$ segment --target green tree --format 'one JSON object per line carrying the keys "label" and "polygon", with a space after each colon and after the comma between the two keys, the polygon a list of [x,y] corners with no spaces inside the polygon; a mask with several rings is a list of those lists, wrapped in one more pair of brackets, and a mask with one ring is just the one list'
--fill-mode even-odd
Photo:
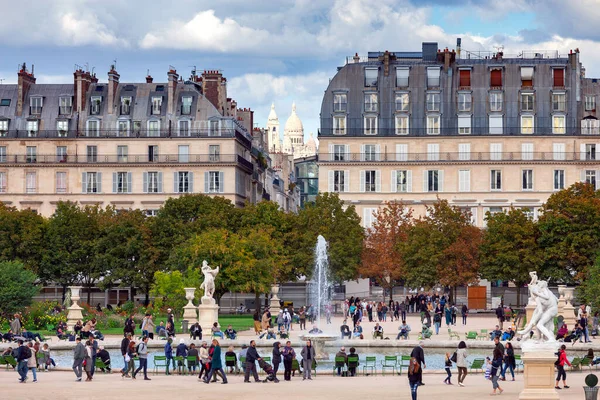
{"label": "green tree", "polygon": [[566,189],[551,195],[543,207],[538,223],[538,228],[540,233],[538,243],[543,250],[544,258],[544,277],[550,278],[555,282],[569,283],[580,282],[588,273],[589,268],[594,264],[597,252],[600,247],[600,193],[592,185],[579,182]]}
{"label": "green tree", "polygon": [[597,257],[595,262],[588,270],[581,284],[577,289],[577,299],[583,304],[590,304],[597,308],[600,303],[600,257]]}
{"label": "green tree", "polygon": [[353,205],[346,206],[336,193],[321,193],[317,197],[315,202],[307,204],[305,208],[301,209],[294,219],[294,228],[290,242],[293,247],[291,251],[291,263],[298,272],[310,277],[314,263],[314,253],[318,236],[322,235],[327,241],[329,245],[329,263],[333,280],[339,282],[357,278],[361,260],[362,245],[364,237],[364,231],[360,224],[360,219]]}
{"label": "green tree", "polygon": [[37,277],[33,272],[26,270],[21,262],[16,262],[2,261],[0,264],[0,275],[3,279],[0,279],[0,302],[3,316],[7,317],[17,311],[21,311],[31,304],[33,297],[39,293],[39,287],[36,285]]}
{"label": "green tree", "polygon": [[520,306],[520,292],[523,285],[530,281],[529,271],[537,271],[542,276],[543,254],[537,243],[539,233],[535,222],[521,209],[512,208],[506,213],[486,214],[487,228],[484,233],[481,248],[481,273],[482,277],[491,281],[496,280],[510,281],[514,282],[517,288],[517,306]]}
{"label": "green tree", "polygon": [[46,226],[46,220],[39,214],[29,209],[19,210],[13,207],[8,207],[0,203],[0,260],[5,260],[10,261],[17,260],[22,261],[25,267],[36,273],[40,272],[40,261],[42,258],[44,250],[44,238]]}

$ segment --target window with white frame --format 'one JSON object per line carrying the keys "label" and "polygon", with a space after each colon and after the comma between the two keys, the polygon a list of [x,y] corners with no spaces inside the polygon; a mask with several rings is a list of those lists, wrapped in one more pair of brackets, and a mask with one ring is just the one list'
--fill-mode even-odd
{"label": "window with white frame", "polygon": [[339,145],[335,144],[337,145],[332,145],[332,156],[331,160],[334,161],[347,161],[348,155],[348,149],[347,145]]}
{"label": "window with white frame", "polygon": [[219,120],[217,119],[213,119],[208,121],[209,127],[209,136],[221,136],[221,131],[219,128]]}
{"label": "window with white frame", "polygon": [[524,160],[533,160],[534,156],[534,147],[533,143],[522,143],[521,146],[521,159]]}
{"label": "window with white frame", "polygon": [[365,68],[365,87],[376,87],[378,83],[378,69],[376,68]]}
{"label": "window with white frame", "polygon": [[174,189],[174,193],[193,193],[193,173],[186,171],[179,171],[174,173],[174,182],[175,180]]}
{"label": "window with white frame", "polygon": [[100,113],[101,108],[102,98],[101,96],[93,96],[91,97],[90,108],[90,114],[93,115],[99,115]]}
{"label": "window with white frame", "polygon": [[160,121],[158,120],[150,120],[152,121],[148,121],[148,131],[147,136],[150,137],[159,137],[160,135]]}
{"label": "window with white frame", "polygon": [[192,97],[190,96],[183,96],[182,99],[181,114],[184,115],[189,115],[191,114],[192,102]]}
{"label": "window with white frame", "polygon": [[430,161],[438,161],[439,159],[439,144],[433,143],[434,144],[429,143],[431,144],[427,144],[427,160]]}
{"label": "window with white frame", "polygon": [[151,99],[151,114],[154,115],[159,115],[161,114],[162,100],[162,96],[153,96]]}
{"label": "window with white frame", "polygon": [[600,121],[596,119],[583,119],[581,122],[581,133],[585,135],[599,135],[600,133]]}
{"label": "window with white frame", "polygon": [[553,93],[552,96],[552,111],[555,112],[564,112],[566,109],[566,94],[564,93]]}
{"label": "window with white frame", "polygon": [[521,209],[526,217],[526,218],[530,220],[534,220],[536,217],[536,215],[535,210],[529,207],[523,207]]}
{"label": "window with white frame", "polygon": [[82,175],[82,193],[101,193],[101,172],[83,172]]}
{"label": "window with white frame", "polygon": [[526,191],[531,190],[533,190],[533,170],[531,169],[526,169],[522,170],[522,190]]}
{"label": "window with white frame", "polygon": [[145,193],[162,193],[162,172],[151,171],[149,172],[143,172],[143,187]]}
{"label": "window with white frame", "polygon": [[489,95],[489,101],[490,111],[493,112],[501,112],[503,109],[503,92],[490,92]]}
{"label": "window with white frame", "polygon": [[364,192],[377,192],[378,186],[377,178],[378,174],[379,171],[372,170],[368,170],[366,171],[361,171],[362,175],[363,185]]}
{"label": "window with white frame", "polygon": [[364,229],[370,229],[374,226],[373,225],[376,220],[378,211],[378,208],[364,208],[363,211],[363,217],[362,221]]}
{"label": "window with white frame", "polygon": [[88,145],[86,148],[86,152],[87,162],[97,162],[97,158],[98,154],[97,150],[97,146],[93,145]]}
{"label": "window with white frame", "polygon": [[67,160],[67,147],[65,146],[57,146],[56,148],[56,152],[57,162],[66,162]]}
{"label": "window with white frame", "polygon": [[398,144],[396,144],[396,161],[408,161],[408,144],[402,143]]}
{"label": "window with white frame", "polygon": [[553,143],[553,159],[556,160],[565,160],[566,158],[566,150],[565,143]]}
{"label": "window with white frame", "polygon": [[42,97],[31,97],[30,100],[30,114],[35,115],[39,115],[42,113],[43,99]]}
{"label": "window with white frame", "polygon": [[26,146],[26,162],[29,163],[36,163],[37,161],[37,147],[35,146]]}
{"label": "window with white frame", "polygon": [[458,148],[458,159],[462,161],[469,160],[471,159],[470,155],[471,151],[470,143],[459,143]]}
{"label": "window with white frame", "polygon": [[131,172],[113,172],[113,193],[131,193],[131,188],[132,184],[131,179]]}
{"label": "window with white frame", "polygon": [[6,146],[0,146],[0,162],[5,162],[7,161],[7,157]]}
{"label": "window with white frame", "polygon": [[399,87],[408,87],[409,85],[409,69],[405,67],[397,67],[396,70],[396,86]]}
{"label": "window with white frame", "polygon": [[472,107],[472,94],[470,93],[459,93],[458,96],[458,111],[461,112],[470,112]]}
{"label": "window with white frame", "polygon": [[458,191],[461,192],[469,192],[470,190],[470,170],[458,170],[459,174],[458,178],[459,184]]}
{"label": "window with white frame", "polygon": [[364,119],[364,134],[367,135],[376,135],[377,133],[377,124],[378,118],[375,116],[365,116]]}
{"label": "window with white frame", "polygon": [[117,146],[117,161],[120,162],[127,162],[128,158],[128,146],[126,145],[121,145]]}
{"label": "window with white frame", "polygon": [[333,119],[333,125],[334,132],[332,132],[336,135],[345,135],[346,133],[346,116],[334,116]]}
{"label": "window with white frame", "polygon": [[209,161],[212,162],[219,162],[220,160],[220,145],[209,145]]}
{"label": "window with white frame", "polygon": [[522,115],[521,118],[521,133],[524,134],[533,134],[534,130],[534,116],[530,115]]}
{"label": "window with white frame", "polygon": [[471,116],[469,115],[459,115],[457,119],[458,121],[458,133],[462,135],[469,134],[471,134]]}
{"label": "window with white frame", "polygon": [[67,191],[67,173],[63,171],[59,171],[57,172],[56,173],[56,193],[66,193]]}
{"label": "window with white frame", "polygon": [[534,94],[532,93],[521,93],[521,111],[524,112],[533,112],[534,110]]}
{"label": "window with white frame", "polygon": [[490,146],[490,160],[502,160],[502,152],[503,148],[502,143],[491,143]]}
{"label": "window with white frame", "polygon": [[364,111],[367,112],[377,112],[378,110],[378,97],[377,93],[365,93],[364,96]]}
{"label": "window with white frame", "polygon": [[590,184],[595,188],[596,188],[596,181],[597,183],[596,176],[596,170],[585,170],[584,173],[584,182]]}
{"label": "window with white frame", "polygon": [[68,133],[68,120],[57,120],[56,122],[57,132],[57,136],[60,137],[66,137]]}
{"label": "window with white frame", "polygon": [[26,175],[26,193],[36,193],[37,191],[37,176],[36,172],[27,172]]}
{"label": "window with white frame", "polygon": [[100,135],[100,121],[98,120],[88,120],[86,123],[86,136],[91,137],[99,137]]}
{"label": "window with white frame", "polygon": [[585,160],[596,160],[596,156],[597,152],[596,144],[585,144]]}
{"label": "window with white frame", "polygon": [[27,123],[27,127],[28,137],[37,137],[39,130],[39,121],[37,120],[28,120]]}
{"label": "window with white frame", "polygon": [[130,125],[130,121],[128,120],[120,120],[118,121],[117,122],[117,136],[120,137],[128,137],[129,135]]}
{"label": "window with white frame", "polygon": [[121,96],[120,109],[120,114],[123,115],[129,115],[131,110],[131,106],[132,98],[128,96],[123,96],[122,98]]}
{"label": "window with white frame", "polygon": [[425,191],[428,192],[441,192],[443,183],[443,170],[426,170],[425,173],[426,182]]}
{"label": "window with white frame", "polygon": [[379,159],[379,155],[378,146],[376,145],[370,144],[368,145],[363,145],[362,148],[362,157],[361,157],[363,161],[378,161]]}
{"label": "window with white frame", "polygon": [[392,170],[391,184],[392,192],[396,192],[400,193],[407,192],[412,192],[412,170]]}
{"label": "window with white frame", "polygon": [[6,193],[7,191],[7,173],[5,172],[0,172],[0,193]]}
{"label": "window with white frame", "polygon": [[431,88],[432,87],[439,87],[440,85],[440,71],[441,71],[439,67],[428,67],[427,70],[427,87]]}
{"label": "window with white frame", "polygon": [[432,135],[436,135],[440,134],[440,116],[438,115],[431,115],[427,116],[427,134]]}
{"label": "window with white frame", "polygon": [[502,190],[502,171],[500,170],[491,170],[490,173],[490,189],[493,191],[498,191]]}
{"label": "window with white frame", "polygon": [[7,135],[8,131],[8,125],[9,121],[6,119],[0,119],[0,137],[4,137]]}
{"label": "window with white frame", "polygon": [[336,193],[347,192],[349,191],[349,171],[336,170],[334,171],[330,171],[330,179],[331,191]]}
{"label": "window with white frame", "polygon": [[347,94],[345,93],[334,93],[333,97],[334,103],[334,112],[346,112],[347,110]]}
{"label": "window with white frame", "polygon": [[72,97],[70,96],[63,96],[59,97],[59,114],[62,115],[70,115],[72,111]]}
{"label": "window with white frame", "polygon": [[398,112],[407,112],[409,111],[410,101],[410,97],[409,93],[396,93],[395,98],[395,110]]}
{"label": "window with white frame", "polygon": [[407,135],[409,132],[409,117],[406,115],[396,115],[395,118],[395,133],[398,135]]}
{"label": "window with white frame", "polygon": [[217,171],[209,171],[205,173],[205,192],[210,193],[222,193],[224,190],[224,181],[223,176],[224,176],[223,172]]}
{"label": "window with white frame", "polygon": [[178,148],[178,161],[181,162],[189,162],[189,145],[179,145]]}
{"label": "window with white frame", "polygon": [[489,133],[492,134],[503,134],[503,116],[501,115],[490,115],[489,118]]}
{"label": "window with white frame", "polygon": [[426,98],[426,108],[427,112],[440,112],[440,109],[441,97],[440,93],[427,93]]}
{"label": "window with white frame", "polygon": [[564,115],[553,115],[552,118],[552,132],[555,134],[562,134],[566,133],[566,128],[565,123],[566,119]]}
{"label": "window with white frame", "polygon": [[563,170],[554,170],[554,185],[553,189],[556,190],[561,190],[565,188],[565,171]]}
{"label": "window with white frame", "polygon": [[159,210],[157,209],[148,209],[144,210],[146,216],[149,217],[156,217],[158,214]]}
{"label": "window with white frame", "polygon": [[585,96],[585,111],[595,111],[596,109],[596,97],[594,96]]}

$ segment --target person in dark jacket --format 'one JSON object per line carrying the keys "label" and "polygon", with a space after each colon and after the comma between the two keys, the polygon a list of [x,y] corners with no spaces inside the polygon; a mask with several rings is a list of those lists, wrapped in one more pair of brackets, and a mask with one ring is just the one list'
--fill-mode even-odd
{"label": "person in dark jacket", "polygon": [[409,363],[408,374],[409,384],[411,391],[411,396],[412,400],[417,400],[417,388],[421,385],[422,377],[422,371],[420,366],[420,362],[414,357],[412,357]]}
{"label": "person in dark jacket", "polygon": [[[183,357],[183,358],[187,357],[188,352],[188,348],[185,344],[184,339],[180,339],[180,341],[177,347],[176,348],[176,356],[179,357]],[[185,366],[183,361],[179,360],[177,363],[178,369],[179,367],[183,367]]]}
{"label": "person in dark jacket", "polygon": [[498,390],[500,395],[504,390],[499,386],[498,382],[499,376],[498,372],[502,367],[503,352],[499,347],[495,347],[493,353],[492,366],[490,374],[493,386],[493,391],[490,395],[496,395],[496,391]]}
{"label": "person in dark jacket", "polygon": [[274,376],[276,379],[276,375],[279,368],[279,366],[282,360],[281,347],[281,342],[277,341],[273,344],[272,363],[273,361],[274,372]]}
{"label": "person in dark jacket", "polygon": [[209,373],[204,379],[204,383],[209,384],[213,374],[218,374],[223,380],[222,384],[227,384],[227,378],[223,369],[222,370],[221,349],[219,343],[216,339],[213,339],[212,344],[214,346],[214,350],[211,359],[211,368]]}
{"label": "person in dark jacket", "polygon": [[463,325],[466,325],[467,321],[468,313],[468,308],[466,304],[463,304],[461,310],[462,317],[462,321]]}
{"label": "person in dark jacket", "polygon": [[248,383],[250,382],[249,378],[251,372],[253,376],[255,381],[256,382],[261,382],[258,376],[256,368],[256,361],[261,359],[256,349],[256,345],[254,340],[252,340],[246,354],[246,362],[245,369],[244,382]]}
{"label": "person in dark jacket", "polygon": [[135,324],[134,317],[132,314],[130,317],[126,319],[124,329],[124,336],[127,336],[128,333],[130,333],[132,337],[133,336],[135,331]]}
{"label": "person in dark jacket", "polygon": [[[228,350],[225,354],[226,358],[226,367],[229,367],[229,373],[232,374],[237,364],[237,356],[235,352],[234,353],[234,348],[233,346],[229,346]],[[233,357],[233,360],[229,361],[227,361],[227,357]]]}
{"label": "person in dark jacket", "polygon": [[500,303],[497,308],[495,312],[498,320],[499,329],[502,330],[503,328],[503,323],[505,319],[504,309],[502,305]]}
{"label": "person in dark jacket", "polygon": [[292,370],[292,366],[293,360],[296,356],[295,352],[291,345],[291,341],[287,341],[285,347],[281,353],[283,357],[284,367],[284,378],[287,382],[291,380]]}
{"label": "person in dark jacket", "polygon": [[[412,351],[410,357],[416,359],[419,364],[419,370],[426,368],[426,366],[423,347],[424,343],[423,341],[420,341],[418,346],[415,347]],[[423,381],[422,383],[422,378],[420,378],[419,385],[424,385]],[[413,398],[416,398],[416,393],[415,391],[415,397]]]}
{"label": "person in dark jacket", "polygon": [[87,354],[85,346],[81,342],[81,338],[77,336],[76,341],[77,343],[74,349],[74,360],[72,368],[77,378],[77,381],[81,381],[82,377],[82,368],[83,362]]}
{"label": "person in dark jacket", "polygon": [[311,374],[313,362],[315,361],[316,352],[312,344],[311,340],[308,340],[302,350],[301,353],[303,368],[303,380],[307,379],[312,380]]}
{"label": "person in dark jacket", "polygon": [[170,374],[169,370],[169,366],[172,361],[173,367],[174,370],[175,368],[175,362],[173,358],[173,354],[172,343],[173,342],[172,338],[168,338],[167,342],[164,347],[164,351],[166,359],[166,375]]}
{"label": "person in dark jacket", "polygon": [[[97,353],[97,357],[100,358],[106,367],[106,369],[110,374],[111,370],[111,361],[109,352],[102,346],[100,346]],[[105,372],[105,368],[101,368],[102,372]]]}
{"label": "person in dark jacket", "polygon": [[514,369],[516,368],[516,361],[512,344],[508,342],[505,349],[504,366],[501,372],[501,380],[504,381],[507,379],[505,377],[507,369],[509,369],[511,373],[512,377],[512,381],[515,381]]}
{"label": "person in dark jacket", "polygon": [[197,322],[191,326],[190,331],[190,339],[191,337],[194,341],[195,340],[198,338],[200,340],[202,340],[202,329],[199,323]]}
{"label": "person in dark jacket", "polygon": [[128,377],[130,376],[126,373],[128,362],[126,361],[125,360],[132,335],[131,333],[127,333],[123,339],[122,340],[120,348],[124,361],[124,366],[121,371],[123,377]]}

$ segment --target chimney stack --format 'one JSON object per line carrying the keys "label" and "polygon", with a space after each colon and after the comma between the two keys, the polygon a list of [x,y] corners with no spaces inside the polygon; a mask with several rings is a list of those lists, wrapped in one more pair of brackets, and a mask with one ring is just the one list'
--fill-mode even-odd
{"label": "chimney stack", "polygon": [[111,65],[111,68],[108,74],[108,113],[113,115],[115,106],[115,98],[117,91],[119,83],[120,76],[115,69],[115,65]]}
{"label": "chimney stack", "polygon": [[17,106],[16,115],[21,116],[23,112],[25,99],[30,88],[30,87],[36,83],[36,79],[33,73],[33,64],[32,67],[32,73],[27,72],[26,63],[23,63],[18,73],[18,91]]}
{"label": "chimney stack", "polygon": [[179,76],[174,68],[170,68],[168,75],[168,106],[167,113],[173,116],[176,112],[176,97],[175,99],[177,83]]}
{"label": "chimney stack", "polygon": [[205,70],[202,75],[202,90],[205,98],[211,102],[219,112],[221,115],[225,115],[225,111],[226,93],[224,92],[226,84],[221,72],[217,70]]}
{"label": "chimney stack", "polygon": [[97,77],[92,77],[88,71],[84,71],[80,68],[74,72],[74,89],[76,104],[76,111],[79,113],[86,109],[86,96],[89,88],[92,82],[97,83]]}
{"label": "chimney stack", "polygon": [[153,77],[151,75],[147,75],[146,78],[146,83],[152,83],[153,81]]}

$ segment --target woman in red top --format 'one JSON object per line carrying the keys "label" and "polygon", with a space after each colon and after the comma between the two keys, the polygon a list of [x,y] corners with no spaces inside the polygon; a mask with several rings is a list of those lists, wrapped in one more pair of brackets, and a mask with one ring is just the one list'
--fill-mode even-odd
{"label": "woman in red top", "polygon": [[560,349],[558,354],[558,358],[556,366],[557,370],[557,375],[556,380],[555,389],[563,389],[558,386],[561,376],[563,381],[563,386],[566,390],[570,387],[566,385],[566,373],[564,367],[565,363],[566,364],[571,367],[571,364],[568,359],[566,353],[566,346],[562,345]]}

